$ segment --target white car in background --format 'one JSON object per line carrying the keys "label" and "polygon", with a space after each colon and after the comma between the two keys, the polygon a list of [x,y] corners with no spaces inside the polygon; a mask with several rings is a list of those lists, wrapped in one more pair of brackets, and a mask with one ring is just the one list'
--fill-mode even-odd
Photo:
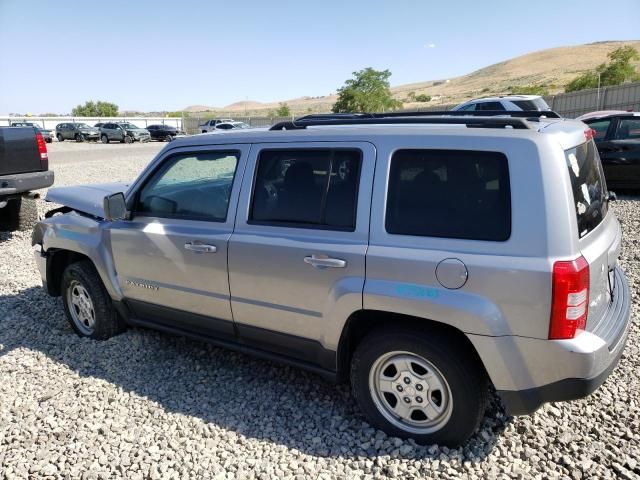
{"label": "white car in background", "polygon": [[235,120],[228,118],[217,118],[215,119],[210,119],[199,125],[199,129],[201,133],[207,133],[215,130],[216,126],[223,123],[231,123]]}
{"label": "white car in background", "polygon": [[502,96],[481,98],[468,101],[454,107],[452,111],[480,111],[484,110],[495,111],[550,111],[551,109],[544,99],[540,96],[536,95],[512,95],[508,96]]}
{"label": "white car in background", "polygon": [[252,127],[244,122],[234,121],[227,122],[222,122],[217,124],[212,128],[209,129],[207,133],[216,132],[222,132],[231,130],[246,129],[251,129]]}

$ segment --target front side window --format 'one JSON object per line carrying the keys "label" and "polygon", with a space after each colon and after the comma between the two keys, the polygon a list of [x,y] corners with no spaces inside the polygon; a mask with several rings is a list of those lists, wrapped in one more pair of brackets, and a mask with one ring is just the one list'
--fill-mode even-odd
{"label": "front side window", "polygon": [[633,139],[635,140],[640,139],[640,118],[627,118],[625,119],[621,119],[616,134],[616,138],[622,140]]}
{"label": "front side window", "polygon": [[140,192],[137,204],[137,213],[141,215],[223,222],[226,218],[234,178],[240,152],[198,152],[177,155],[169,158],[145,185]]}
{"label": "front side window", "polygon": [[608,202],[606,198],[607,189],[604,175],[597,150],[593,141],[589,141],[574,148],[565,151],[566,162],[570,177],[574,200],[579,237],[583,237],[599,225],[606,215],[608,208]]}
{"label": "front side window", "polygon": [[258,159],[250,219],[250,223],[267,224],[307,228],[317,228],[354,231],[355,227],[357,196],[362,153],[358,150],[350,149],[291,149],[289,150],[265,150],[261,152]]}
{"label": "front side window", "polygon": [[508,162],[504,154],[497,152],[450,150],[426,150],[399,150],[392,156],[389,180],[385,222],[387,233],[406,235],[477,240],[506,241],[511,235],[511,204]]}

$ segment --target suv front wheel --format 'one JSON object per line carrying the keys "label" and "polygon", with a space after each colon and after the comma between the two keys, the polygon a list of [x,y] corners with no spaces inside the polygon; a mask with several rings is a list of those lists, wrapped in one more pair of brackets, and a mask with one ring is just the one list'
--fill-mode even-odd
{"label": "suv front wheel", "polygon": [[107,339],[125,330],[125,324],[113,306],[112,302],[93,264],[87,260],[70,264],[63,273],[61,289],[65,314],[75,332],[81,336],[102,340]]}
{"label": "suv front wheel", "polygon": [[454,338],[446,334],[397,329],[373,332],[361,341],[353,355],[351,366],[351,382],[353,394],[370,423],[391,435],[403,438],[412,438],[422,444],[460,445],[466,441],[477,429],[486,409],[488,390],[486,375],[475,357]]}

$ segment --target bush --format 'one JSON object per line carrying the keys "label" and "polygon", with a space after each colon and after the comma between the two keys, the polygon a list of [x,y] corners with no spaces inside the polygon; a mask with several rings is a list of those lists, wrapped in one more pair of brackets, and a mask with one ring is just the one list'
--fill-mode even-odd
{"label": "bush", "polygon": [[427,102],[431,101],[431,96],[425,94],[415,95],[415,101],[420,102]]}
{"label": "bush", "polygon": [[279,104],[279,107],[276,112],[276,116],[282,117],[286,117],[291,116],[291,112],[289,107],[287,103],[283,102]]}
{"label": "bush", "polygon": [[537,95],[544,96],[549,94],[548,90],[545,86],[541,85],[524,85],[522,86],[518,86],[510,87],[511,93],[513,95]]}

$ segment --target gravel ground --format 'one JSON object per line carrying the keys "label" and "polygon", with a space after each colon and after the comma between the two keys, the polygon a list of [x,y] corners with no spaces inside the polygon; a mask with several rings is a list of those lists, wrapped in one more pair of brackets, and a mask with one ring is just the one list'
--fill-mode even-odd
{"label": "gravel ground", "polygon": [[[640,478],[640,331],[636,320],[626,350],[616,371],[597,392],[585,400],[547,405],[531,417],[506,418],[494,400],[479,431],[462,449],[427,447],[390,437],[370,427],[359,413],[345,386],[334,386],[309,373],[184,339],[135,328],[103,343],[78,338],[65,321],[60,300],[47,297],[40,287],[27,233],[0,234],[0,478],[218,478],[490,478]],[[164,144],[132,145],[91,145],[67,143],[49,145],[52,168],[56,170],[58,185],[132,179]],[[622,261],[633,291],[633,316],[638,319],[640,302],[640,197],[626,196],[613,206],[625,231]]]}

